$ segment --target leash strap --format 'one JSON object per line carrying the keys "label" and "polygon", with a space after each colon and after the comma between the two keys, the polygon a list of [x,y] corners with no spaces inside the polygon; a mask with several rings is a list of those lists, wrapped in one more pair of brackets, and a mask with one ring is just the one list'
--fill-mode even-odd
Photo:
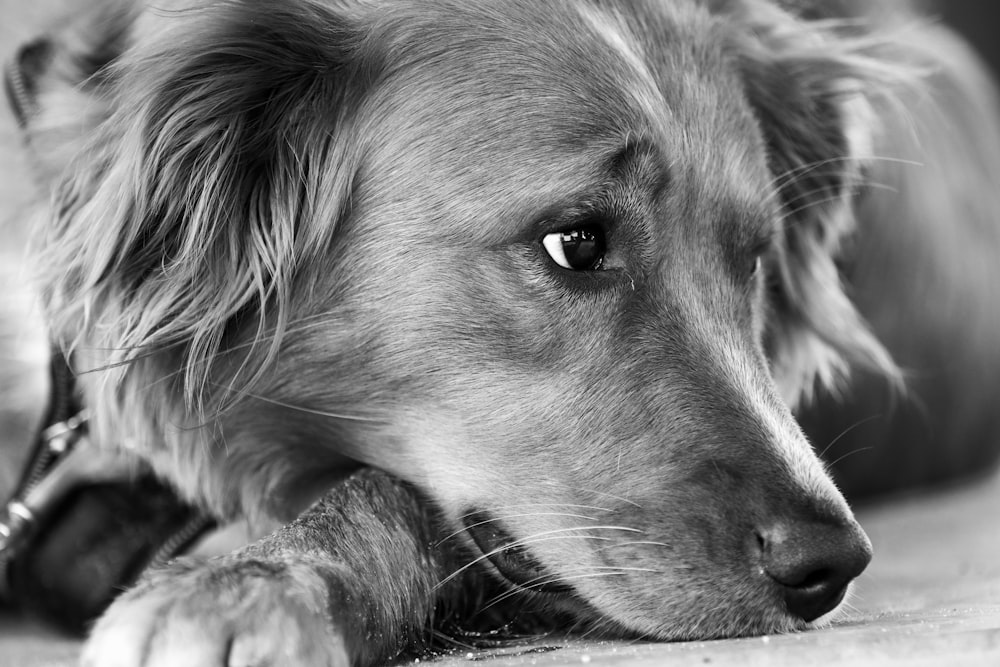
{"label": "leash strap", "polygon": [[37,93],[35,82],[47,66],[51,55],[51,45],[46,39],[40,39],[22,46],[11,61],[7,63],[4,69],[4,87],[7,99],[13,115],[19,127],[24,130],[30,117],[34,116],[37,111],[36,97]]}
{"label": "leash strap", "polygon": [[53,397],[49,417],[59,419],[42,430],[13,497],[0,509],[0,597],[18,608],[40,616],[73,633],[82,633],[122,590],[134,583],[144,570],[161,565],[177,555],[215,524],[210,517],[180,500],[174,491],[147,471],[139,471],[119,455],[95,446],[88,433],[86,412],[77,409],[70,368],[61,354],[52,354]]}
{"label": "leash strap", "polygon": [[[119,593],[136,581],[143,571],[172,559],[215,524],[211,517],[181,500],[173,490],[144,469],[116,454],[113,447],[97,447],[89,433],[87,411],[80,405],[74,374],[67,359],[56,349],[50,365],[52,393],[48,413],[12,497],[0,506],[0,602],[42,617],[73,633],[82,633]],[[23,47],[5,69],[4,87],[13,113],[23,130],[37,110],[35,81],[48,64],[50,46],[41,40]]]}
{"label": "leash strap", "polygon": [[64,357],[55,351],[51,366],[53,392],[47,427],[42,429],[14,494],[0,510],[0,599],[75,633],[84,633],[89,623],[148,568],[164,564],[215,525],[213,519],[180,500],[176,493],[146,470],[139,470],[119,455],[96,446],[88,433],[86,411],[79,409],[74,390],[74,378]]}

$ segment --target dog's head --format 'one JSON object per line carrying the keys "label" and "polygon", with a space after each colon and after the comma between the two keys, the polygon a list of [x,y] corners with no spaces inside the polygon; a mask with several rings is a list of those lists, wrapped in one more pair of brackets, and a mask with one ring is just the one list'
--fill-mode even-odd
{"label": "dog's head", "polygon": [[139,21],[129,50],[99,81],[108,116],[62,188],[49,242],[48,305],[57,329],[85,361],[105,367],[99,426],[140,439],[165,431],[169,458],[222,511],[282,510],[298,490],[353,461],[383,467],[423,488],[495,576],[621,629],[665,639],[792,629],[832,611],[870,556],[869,544],[792,417],[788,404],[853,361],[892,367],[841,290],[835,263],[837,244],[850,227],[850,199],[871,124],[863,92],[878,68],[854,45],[763,1],[496,2],[382,2],[225,2],[163,19],[165,32]]}

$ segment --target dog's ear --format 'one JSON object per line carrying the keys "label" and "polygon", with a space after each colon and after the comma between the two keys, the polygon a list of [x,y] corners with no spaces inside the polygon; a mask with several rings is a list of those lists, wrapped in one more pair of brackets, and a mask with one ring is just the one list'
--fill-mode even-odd
{"label": "dog's ear", "polygon": [[297,270],[328,249],[336,222],[343,214],[358,159],[341,131],[359,104],[363,83],[375,75],[361,66],[361,39],[351,20],[318,2],[253,0],[215,3],[199,9],[143,17],[133,28],[132,45],[107,71],[109,100],[113,110],[69,172],[54,207],[56,218],[40,247],[47,273],[45,295],[56,333],[67,344],[110,350],[102,363],[123,367],[133,360],[169,349],[186,370],[184,386],[188,400],[198,397],[208,380],[210,364],[233,345],[236,331],[254,331],[270,343],[263,352],[247,350],[235,363],[247,381],[271,360],[278,344]]}
{"label": "dog's ear", "polygon": [[735,21],[740,32],[736,48],[747,95],[757,116],[766,142],[769,164],[782,206],[782,221],[776,260],[771,270],[771,309],[766,339],[776,381],[789,405],[811,397],[817,386],[834,389],[852,366],[880,372],[898,383],[899,372],[886,350],[876,339],[845,292],[838,266],[838,256],[854,228],[853,205],[877,127],[871,98],[910,74],[880,54],[880,39],[867,35],[843,36],[827,22],[805,22],[770,3],[753,0],[727,0],[716,4]]}

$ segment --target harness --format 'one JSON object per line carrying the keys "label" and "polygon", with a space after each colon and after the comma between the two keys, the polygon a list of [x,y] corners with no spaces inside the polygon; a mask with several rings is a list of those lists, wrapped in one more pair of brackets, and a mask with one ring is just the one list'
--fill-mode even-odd
{"label": "harness", "polygon": [[[53,352],[50,366],[51,390],[48,412],[12,496],[0,506],[0,602],[43,617],[72,632],[81,633],[116,597],[146,570],[164,563],[177,555],[215,524],[209,516],[181,500],[173,489],[160,481],[148,470],[114,452],[114,447],[98,447],[89,433],[87,409],[81,405],[74,374],[68,361],[58,350]],[[36,110],[33,79],[42,71],[48,49],[43,41],[24,46],[5,71],[5,90],[16,120],[23,130]]]}

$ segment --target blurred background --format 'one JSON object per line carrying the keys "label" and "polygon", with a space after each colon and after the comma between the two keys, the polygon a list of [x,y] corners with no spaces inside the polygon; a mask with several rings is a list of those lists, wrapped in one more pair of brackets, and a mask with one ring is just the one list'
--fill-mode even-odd
{"label": "blurred background", "polygon": [[[933,0],[928,3],[932,11],[963,33],[989,62],[995,74],[1000,74],[1000,3],[995,0]],[[877,2],[881,0],[871,0]]]}

